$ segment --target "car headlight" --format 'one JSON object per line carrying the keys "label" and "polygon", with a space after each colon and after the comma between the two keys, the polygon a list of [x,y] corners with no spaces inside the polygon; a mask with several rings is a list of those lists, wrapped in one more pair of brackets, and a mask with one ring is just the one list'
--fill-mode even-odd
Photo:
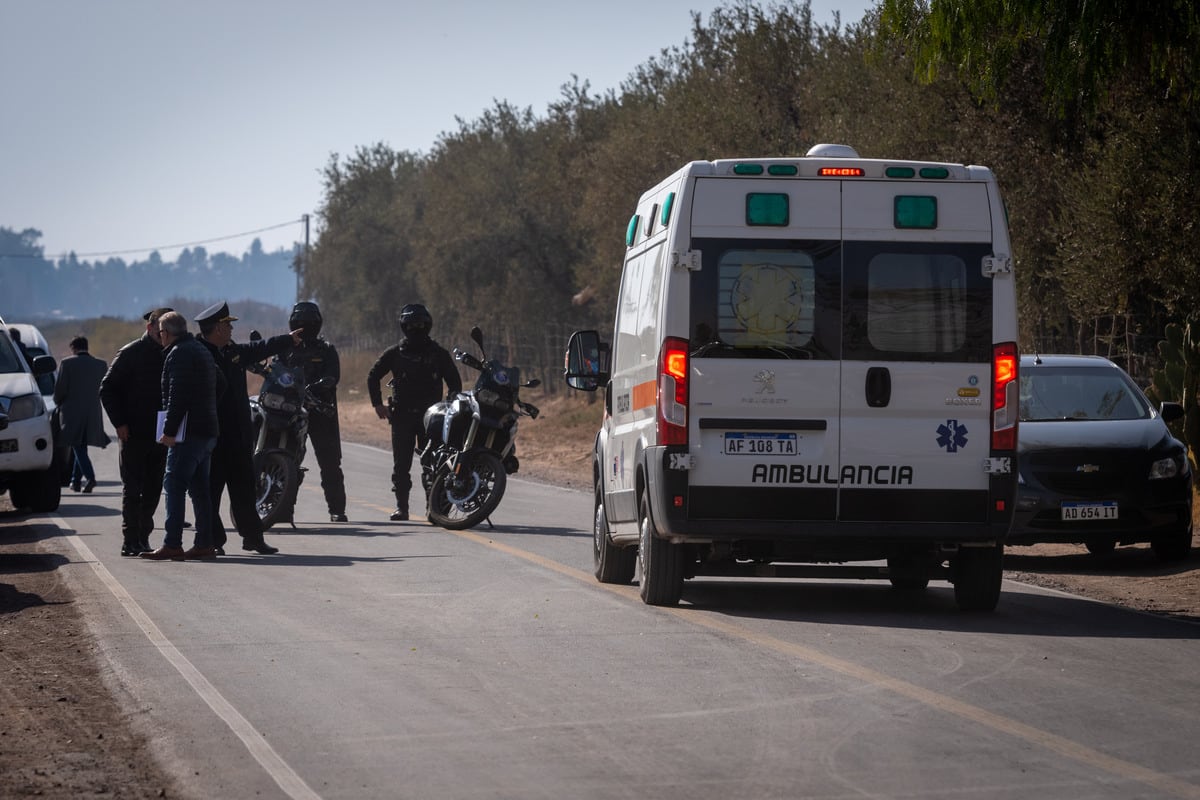
{"label": "car headlight", "polygon": [[1172,478],[1179,474],[1181,470],[1181,466],[1175,457],[1169,457],[1155,461],[1151,466],[1149,473],[1149,480]]}
{"label": "car headlight", "polygon": [[[41,394],[30,394],[8,399],[7,412],[10,422],[15,422],[40,416],[45,413],[45,405]],[[1,406],[4,399],[0,399]]]}

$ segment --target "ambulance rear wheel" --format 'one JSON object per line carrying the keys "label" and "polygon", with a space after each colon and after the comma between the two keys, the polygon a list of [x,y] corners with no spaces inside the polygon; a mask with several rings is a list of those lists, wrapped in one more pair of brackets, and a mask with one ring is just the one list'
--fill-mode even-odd
{"label": "ambulance rear wheel", "polygon": [[651,517],[648,497],[644,494],[641,501],[639,516],[639,538],[638,557],[641,567],[640,596],[645,604],[667,606],[676,605],[681,597],[684,577],[686,551],[683,545],[674,544],[658,537]]}

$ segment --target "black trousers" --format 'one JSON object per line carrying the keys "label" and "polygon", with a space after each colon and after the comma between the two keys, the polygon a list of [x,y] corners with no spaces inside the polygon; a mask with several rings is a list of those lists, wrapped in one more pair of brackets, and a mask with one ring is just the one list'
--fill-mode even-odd
{"label": "black trousers", "polygon": [[227,541],[227,534],[220,513],[223,492],[228,489],[231,520],[246,545],[262,542],[264,530],[256,509],[256,477],[254,473],[251,446],[242,442],[219,439],[211,457],[210,476],[210,492],[213,511],[213,547],[223,547]]}
{"label": "black trousers", "polygon": [[166,464],[167,448],[155,441],[130,439],[119,443],[119,469],[122,482],[122,532],[125,544],[148,544],[148,537],[155,527],[153,518],[160,501]]}
{"label": "black trousers", "polygon": [[344,514],[346,506],[346,495],[341,460],[340,428],[337,416],[329,416],[313,411],[308,418],[308,434],[310,443],[318,462],[322,488],[330,514]]}
{"label": "black trousers", "polygon": [[393,467],[392,483],[398,509],[407,511],[409,507],[408,497],[412,487],[411,470],[415,449],[425,447],[426,437],[423,422],[423,411],[416,412],[393,412],[390,418],[394,469]]}

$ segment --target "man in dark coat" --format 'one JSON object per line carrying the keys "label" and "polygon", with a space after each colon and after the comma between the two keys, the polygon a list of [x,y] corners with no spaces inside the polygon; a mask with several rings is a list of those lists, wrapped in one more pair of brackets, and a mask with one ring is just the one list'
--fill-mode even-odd
{"label": "man in dark coat", "polygon": [[323,321],[318,305],[309,301],[303,301],[295,305],[289,318],[289,328],[302,331],[300,343],[283,357],[288,367],[302,367],[306,386],[315,386],[313,394],[331,407],[331,413],[316,411],[308,415],[308,435],[318,463],[322,487],[331,521],[345,522],[346,497],[341,460],[340,432],[337,408],[337,385],[340,379],[340,360],[335,346],[319,336]]}
{"label": "man in dark coat", "polygon": [[86,481],[82,488],[85,493],[92,492],[96,484],[95,472],[87,451],[88,446],[106,447],[110,440],[104,430],[99,397],[100,384],[107,370],[107,363],[90,355],[87,337],[77,336],[69,342],[73,355],[64,359],[59,366],[59,373],[54,392],[54,400],[60,410],[61,444],[72,447],[75,457],[71,488],[77,492],[81,490],[81,481]]}
{"label": "man in dark coat", "polygon": [[228,536],[220,515],[221,494],[228,487],[231,519],[242,538],[242,549],[266,555],[277,553],[278,549],[265,543],[263,526],[256,507],[256,478],[253,467],[254,436],[249,404],[246,371],[251,364],[284,352],[300,340],[298,334],[276,336],[264,341],[241,344],[232,342],[233,323],[237,318],[230,314],[227,303],[223,302],[209,307],[196,317],[201,333],[199,340],[210,352],[227,385],[227,390],[218,403],[221,430],[213,455],[210,475],[214,547],[222,552]]}
{"label": "man in dark coat", "polygon": [[[169,449],[164,484],[167,511],[163,546],[156,550],[140,553],[141,558],[154,560],[198,558],[214,558],[217,554],[212,542],[212,508],[209,496],[209,475],[211,456],[219,431],[217,399],[225,388],[223,379],[209,353],[187,330],[186,320],[176,312],[168,312],[159,319],[160,335],[164,348],[164,363],[161,382],[162,415],[158,441]],[[191,495],[195,522],[193,547],[186,551],[181,547],[186,498]]]}
{"label": "man in dark coat", "polygon": [[[392,483],[397,505],[389,518],[394,521],[409,520],[409,494],[412,486],[411,471],[414,450],[417,446],[424,447],[426,437],[423,422],[424,410],[442,398],[442,383],[446,385],[448,394],[455,394],[462,390],[462,382],[453,358],[450,353],[429,337],[433,319],[423,304],[408,304],[401,310],[400,323],[404,337],[401,342],[386,349],[369,370],[367,384],[370,400],[379,418],[390,421],[394,465]],[[383,376],[389,372],[393,375],[390,408],[383,405],[380,382]]]}
{"label": "man in dark coat", "polygon": [[119,466],[122,483],[122,556],[135,556],[150,549],[149,536],[154,527],[153,518],[161,496],[168,449],[155,440],[156,417],[160,402],[163,353],[159,335],[159,319],[173,308],[155,308],[142,316],[146,323],[144,334],[118,351],[100,385],[100,399],[119,440]]}

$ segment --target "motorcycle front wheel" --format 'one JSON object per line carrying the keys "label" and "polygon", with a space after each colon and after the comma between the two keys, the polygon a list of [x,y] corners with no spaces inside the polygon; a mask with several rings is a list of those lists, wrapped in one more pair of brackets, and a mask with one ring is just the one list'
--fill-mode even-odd
{"label": "motorcycle front wheel", "polygon": [[281,451],[269,451],[256,455],[254,461],[256,480],[256,509],[265,529],[268,529],[278,522],[290,520],[293,513],[298,491],[300,476],[298,465],[292,457]]}
{"label": "motorcycle front wheel", "polygon": [[460,530],[473,527],[488,517],[500,503],[506,487],[506,472],[502,462],[496,454],[487,450],[479,450],[459,456],[456,473],[444,468],[435,475],[428,496],[428,514],[430,521],[439,526],[451,530]]}

